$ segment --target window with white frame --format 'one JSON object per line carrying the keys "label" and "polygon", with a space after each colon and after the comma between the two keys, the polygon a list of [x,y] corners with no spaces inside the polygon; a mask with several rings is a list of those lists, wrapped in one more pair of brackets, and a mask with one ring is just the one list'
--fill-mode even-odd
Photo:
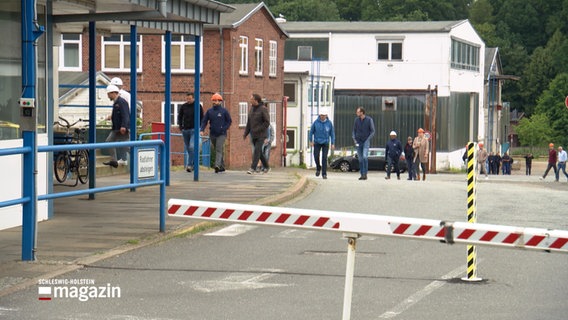
{"label": "window with white frame", "polygon": [[[191,35],[172,35],[171,48],[171,69],[172,73],[195,73],[195,36]],[[165,40],[162,35],[162,65],[161,70],[165,73]]]}
{"label": "window with white frame", "polygon": [[297,129],[288,127],[286,130],[286,142],[285,140],[286,145],[286,149],[291,149],[295,150],[296,148],[296,135]]}
{"label": "window with white frame", "polygon": [[240,36],[239,40],[240,60],[240,65],[239,74],[243,75],[247,75],[248,73],[248,37],[244,36]]}
{"label": "window with white frame", "polygon": [[309,84],[308,97],[308,102],[313,105],[323,105],[325,104],[327,99],[326,96],[326,89],[325,91],[326,84],[325,82],[321,82],[315,81]]}
{"label": "window with white frame", "polygon": [[275,41],[270,41],[269,44],[269,76],[272,77],[276,77],[277,75],[277,42]]}
{"label": "window with white frame", "polygon": [[82,34],[61,34],[61,45],[59,49],[59,70],[64,71],[82,71]]}
{"label": "window with white frame", "polygon": [[263,70],[263,40],[261,39],[255,39],[255,75],[258,76],[262,76]]}
{"label": "window with white frame", "polygon": [[403,45],[404,37],[398,36],[387,37],[376,37],[377,45],[377,60],[395,61],[399,60],[400,62],[403,58]]}
{"label": "window with white frame", "polygon": [[451,68],[457,69],[479,71],[480,69],[480,50],[479,46],[455,39],[452,39],[451,62]]}
{"label": "window with white frame", "polygon": [[[170,120],[171,127],[176,126],[176,128],[179,124],[177,123],[179,107],[186,102],[182,101],[178,101],[180,102],[171,102],[170,113],[169,111]],[[165,117],[164,110],[165,102],[161,102],[161,122],[165,124]]]}
{"label": "window with white frame", "polygon": [[245,127],[247,123],[248,119],[248,103],[246,102],[239,102],[239,127]]}
{"label": "window with white frame", "polygon": [[[101,45],[102,49],[102,71],[119,72],[130,72],[130,56],[131,52],[130,43],[130,34],[116,34],[108,37],[102,37],[102,41]],[[142,52],[141,48],[142,44],[142,37],[137,34],[137,46],[136,50],[137,60],[137,72],[142,72]]]}

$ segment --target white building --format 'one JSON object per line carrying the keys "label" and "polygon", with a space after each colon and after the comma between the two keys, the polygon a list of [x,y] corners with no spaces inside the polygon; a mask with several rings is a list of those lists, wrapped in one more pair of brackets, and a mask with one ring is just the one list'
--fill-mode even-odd
{"label": "white building", "polygon": [[[371,146],[384,146],[391,130],[399,131],[399,137],[414,136],[417,129],[422,127],[433,135],[433,152],[431,164],[437,165],[430,170],[438,168],[460,167],[462,163],[461,156],[463,148],[468,141],[483,140],[485,135],[484,117],[484,66],[485,45],[468,20],[457,21],[383,22],[283,22],[282,27],[290,36],[286,43],[285,56],[285,73],[290,74],[313,74],[314,63],[318,63],[317,74],[335,79],[333,92],[334,122],[337,138],[336,147],[344,148],[351,147],[351,130],[356,106],[365,106],[368,115],[374,117],[377,133]],[[288,123],[295,121],[289,117]]]}

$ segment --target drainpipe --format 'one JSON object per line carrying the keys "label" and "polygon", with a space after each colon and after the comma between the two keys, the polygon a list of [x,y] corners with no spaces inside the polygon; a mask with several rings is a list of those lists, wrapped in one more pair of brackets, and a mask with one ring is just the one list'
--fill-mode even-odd
{"label": "drainpipe", "polygon": [[[221,27],[219,28],[220,42],[220,90],[219,88],[221,95],[225,96],[224,95],[224,45],[223,32],[223,28]],[[231,91],[234,91],[234,88],[232,88]]]}

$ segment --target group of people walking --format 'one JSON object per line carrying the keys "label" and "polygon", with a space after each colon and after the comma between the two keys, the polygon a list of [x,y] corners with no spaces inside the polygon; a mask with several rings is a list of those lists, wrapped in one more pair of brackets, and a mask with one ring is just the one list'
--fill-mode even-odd
{"label": "group of people walking", "polygon": [[555,181],[558,183],[561,169],[568,181],[568,175],[566,172],[566,163],[568,160],[568,155],[566,151],[560,145],[557,152],[555,149],[553,143],[549,143],[549,150],[548,163],[547,168],[543,175],[541,179],[545,179],[551,169],[555,170],[554,171],[555,177]]}
{"label": "group of people walking", "polygon": [[[403,151],[407,162],[408,172],[408,180],[421,180],[420,175],[420,171],[422,171],[422,180],[426,180],[426,174],[429,158],[429,145],[427,137],[424,134],[424,130],[420,127],[415,138],[408,137],[408,141],[404,148],[398,139],[395,131],[391,131],[389,135],[390,138],[385,147],[386,173],[385,179],[389,180],[392,172],[396,173],[397,179],[400,179],[400,169],[399,162]],[[327,118],[327,114],[321,113],[311,126],[308,139],[313,149],[314,160],[316,165],[316,171],[315,175],[319,177],[321,173],[323,179],[327,179],[327,158],[329,149],[334,149],[335,145],[335,135],[332,122]],[[357,107],[352,132],[352,138],[355,145],[358,157],[360,175],[359,180],[368,180],[368,156],[371,140],[375,133],[375,126],[372,117],[366,115],[366,110],[362,107]]]}

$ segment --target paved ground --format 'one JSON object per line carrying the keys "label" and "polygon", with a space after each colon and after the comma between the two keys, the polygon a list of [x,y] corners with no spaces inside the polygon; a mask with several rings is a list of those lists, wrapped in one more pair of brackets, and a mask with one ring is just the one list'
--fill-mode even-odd
{"label": "paved ground", "polygon": [[[49,278],[79,268],[83,265],[114,255],[160,241],[177,234],[190,231],[197,223],[192,220],[178,219],[166,219],[166,233],[159,233],[159,186],[139,188],[134,192],[126,190],[96,194],[96,200],[88,200],[87,196],[54,199],[54,219],[39,223],[38,228],[36,262],[21,262],[21,248],[22,234],[20,227],[0,231],[0,296],[4,295],[35,283],[37,278]],[[279,168],[267,174],[248,175],[243,171],[228,171],[218,175],[209,170],[201,170],[199,182],[193,181],[193,174],[180,171],[171,173],[171,183],[167,190],[166,199],[174,198],[270,205],[274,205],[288,200],[304,191],[308,180],[301,174],[302,170],[290,168]],[[127,175],[116,175],[97,178],[97,187],[130,183]],[[56,186],[54,192],[68,191],[70,187]]]}

